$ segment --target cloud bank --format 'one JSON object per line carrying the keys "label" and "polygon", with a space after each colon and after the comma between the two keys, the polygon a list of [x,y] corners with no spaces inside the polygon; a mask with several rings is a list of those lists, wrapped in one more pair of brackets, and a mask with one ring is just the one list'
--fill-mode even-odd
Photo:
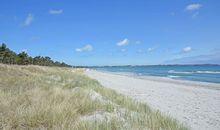
{"label": "cloud bank", "polygon": [[165,64],[220,64],[220,56],[219,58],[220,52],[217,52],[212,54],[201,55],[189,57],[185,57],[171,60],[165,62]]}

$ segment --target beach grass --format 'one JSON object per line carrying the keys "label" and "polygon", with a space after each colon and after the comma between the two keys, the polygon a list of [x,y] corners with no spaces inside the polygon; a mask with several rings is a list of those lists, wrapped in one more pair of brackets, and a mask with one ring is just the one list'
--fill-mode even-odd
{"label": "beach grass", "polygon": [[152,109],[146,104],[138,102],[111,89],[106,88],[102,86],[96,81],[83,74],[83,69],[79,69],[55,67],[47,67],[28,65],[30,66],[6,65],[0,64],[0,129],[8,130],[15,129],[44,129],[67,130],[144,130],[187,130],[188,128],[179,123],[174,119]]}

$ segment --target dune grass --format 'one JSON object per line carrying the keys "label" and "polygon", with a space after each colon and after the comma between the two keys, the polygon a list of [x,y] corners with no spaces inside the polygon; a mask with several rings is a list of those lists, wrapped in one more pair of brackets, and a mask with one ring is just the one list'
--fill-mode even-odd
{"label": "dune grass", "polygon": [[151,109],[148,105],[137,102],[126,96],[119,94],[113,90],[103,87],[96,81],[84,75],[82,70],[68,68],[50,67],[6,65],[0,64],[0,129],[8,130],[11,129],[36,129],[77,130],[157,130],[186,130],[187,128],[180,124],[175,120],[158,112]]}

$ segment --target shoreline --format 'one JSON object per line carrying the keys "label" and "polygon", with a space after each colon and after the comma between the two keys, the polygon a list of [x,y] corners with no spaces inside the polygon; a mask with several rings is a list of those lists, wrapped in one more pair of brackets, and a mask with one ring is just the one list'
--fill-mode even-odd
{"label": "shoreline", "polygon": [[190,126],[192,130],[204,130],[209,129],[216,130],[220,129],[220,89],[216,87],[220,87],[220,84],[208,83],[194,81],[190,81],[171,79],[162,77],[146,76],[137,76],[133,74],[128,73],[124,73],[106,72],[89,69],[85,71],[85,74],[92,78],[97,80],[105,87],[113,89],[117,91],[122,94],[129,96],[138,101],[146,103],[155,110],[159,110],[159,111],[172,117],[176,119],[181,123],[187,126]]}
{"label": "shoreline", "polygon": [[118,72],[104,71],[92,69],[90,70],[95,71],[106,73],[110,73],[109,74],[125,76],[134,78],[147,80],[154,81],[169,83],[180,84],[190,86],[199,87],[203,87],[209,89],[211,89],[220,90],[220,83],[215,83],[207,82],[197,81],[181,79],[176,79],[168,77],[156,76],[144,75],[140,75],[130,72]]}

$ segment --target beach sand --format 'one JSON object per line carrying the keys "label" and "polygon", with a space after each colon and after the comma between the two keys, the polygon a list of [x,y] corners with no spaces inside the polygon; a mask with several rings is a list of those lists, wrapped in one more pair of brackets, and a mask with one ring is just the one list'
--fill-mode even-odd
{"label": "beach sand", "polygon": [[188,126],[193,130],[220,130],[220,84],[215,84],[198,82],[188,81],[183,81],[165,78],[158,77],[138,76],[127,74],[104,72],[97,71],[93,70],[88,70],[84,72],[90,77],[97,80],[105,87],[111,88],[123,94],[131,97],[139,101],[146,103],[154,109],[166,114],[176,119],[180,122]]}

